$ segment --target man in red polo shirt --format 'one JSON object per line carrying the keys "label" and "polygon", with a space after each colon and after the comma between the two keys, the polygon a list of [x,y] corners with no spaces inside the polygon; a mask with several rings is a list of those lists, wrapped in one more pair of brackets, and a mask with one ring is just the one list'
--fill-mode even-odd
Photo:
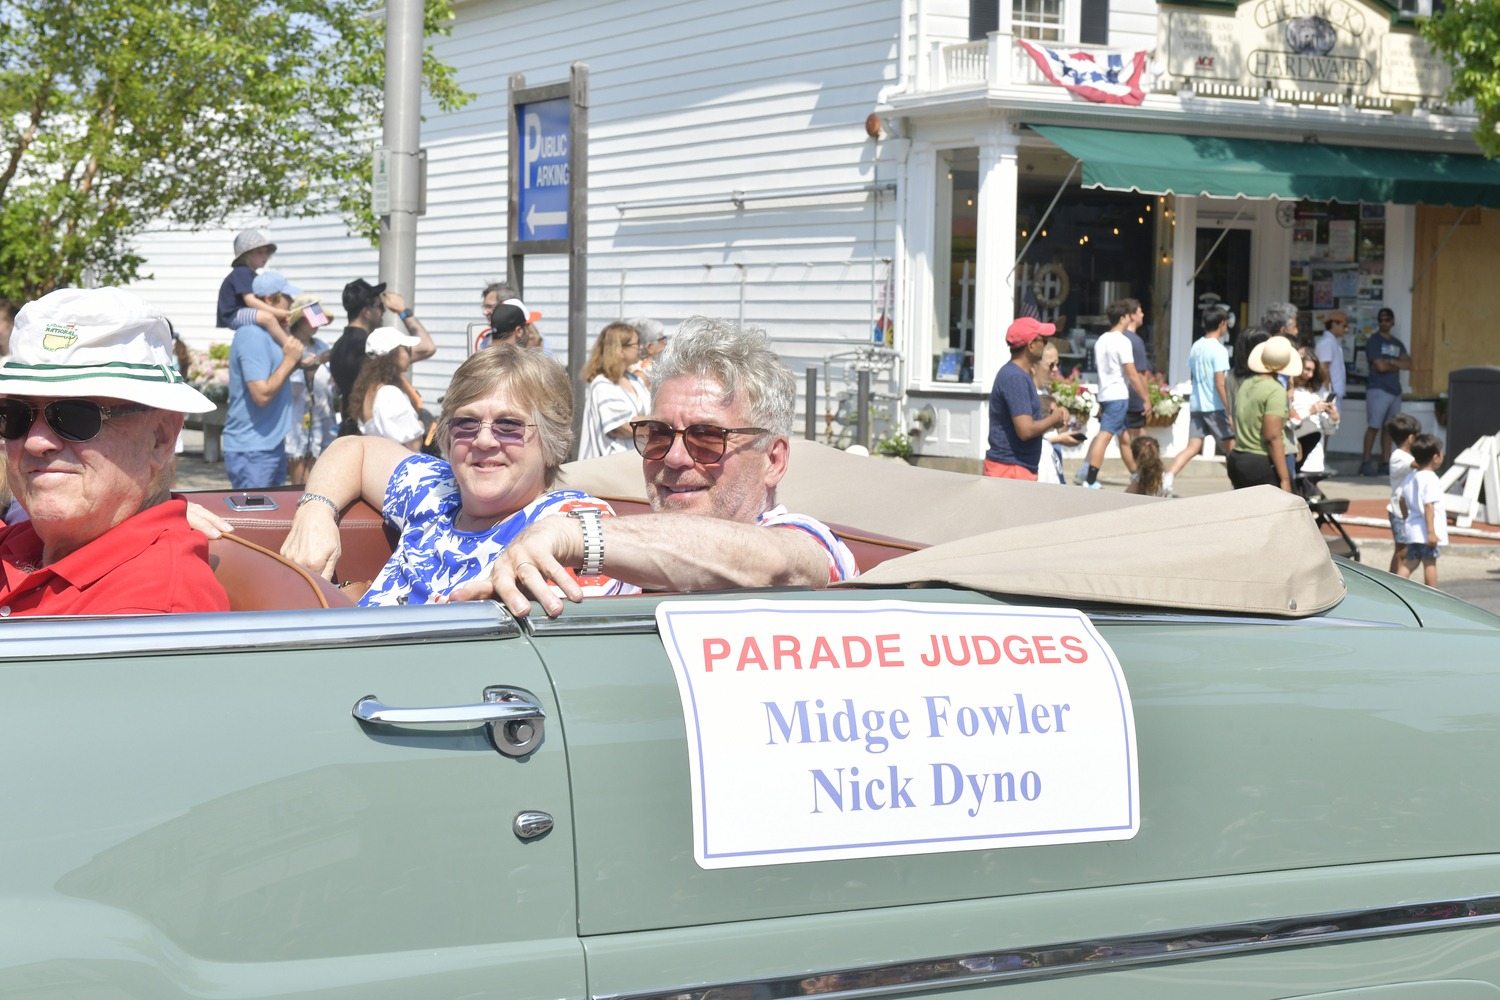
{"label": "man in red polo shirt", "polygon": [[206,537],[188,526],[186,501],[170,494],[175,446],[186,413],[211,411],[215,405],[185,382],[177,369],[166,319],[142,299],[119,289],[62,289],[24,306],[16,319],[9,358],[0,370],[0,437],[5,441],[10,489],[30,519],[0,530],[0,618],[16,615],[156,614],[229,610],[227,597],[209,567]]}

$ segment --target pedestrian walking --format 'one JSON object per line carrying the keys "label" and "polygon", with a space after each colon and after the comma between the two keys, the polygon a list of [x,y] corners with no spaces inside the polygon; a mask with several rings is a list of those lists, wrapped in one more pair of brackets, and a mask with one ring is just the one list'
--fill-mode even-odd
{"label": "pedestrian walking", "polygon": [[1235,406],[1236,445],[1226,458],[1226,470],[1235,489],[1259,485],[1275,485],[1291,493],[1291,468],[1287,461],[1288,453],[1294,446],[1287,433],[1289,410],[1288,394],[1277,376],[1293,377],[1301,373],[1301,363],[1291,341],[1279,335],[1268,339],[1251,350],[1246,366],[1254,375],[1239,386]]}
{"label": "pedestrian walking", "polygon": [[1412,456],[1413,471],[1407,476],[1401,490],[1400,503],[1408,539],[1405,560],[1398,568],[1398,575],[1410,578],[1418,562],[1422,565],[1425,585],[1437,588],[1437,562],[1440,546],[1449,543],[1443,492],[1436,470],[1440,467],[1443,457],[1441,441],[1434,435],[1420,434],[1411,439],[1409,449]]}
{"label": "pedestrian walking", "polygon": [[1268,307],[1261,321],[1260,327],[1265,330],[1272,336],[1282,336],[1296,344],[1299,334],[1297,321],[1298,317],[1298,309],[1292,304],[1281,302],[1273,302]]}
{"label": "pedestrian walking", "polygon": [[1006,341],[1012,358],[996,375],[989,401],[989,446],[984,460],[983,475],[992,477],[1036,481],[1044,443],[1043,435],[1066,422],[1069,416],[1065,409],[1055,406],[1049,414],[1044,414],[1034,375],[1034,368],[1041,362],[1046,346],[1045,338],[1055,333],[1055,326],[1029,317],[1020,317],[1007,330]]}
{"label": "pedestrian walking", "polygon": [[1421,424],[1416,418],[1401,412],[1388,421],[1385,429],[1393,443],[1389,461],[1389,481],[1391,489],[1391,497],[1388,504],[1388,514],[1393,540],[1393,553],[1388,572],[1396,574],[1404,562],[1408,541],[1404,517],[1400,504],[1400,496],[1407,477],[1412,472],[1414,459],[1409,449],[1412,439],[1421,433]]}
{"label": "pedestrian walking", "polygon": [[1234,434],[1231,422],[1226,377],[1230,368],[1229,353],[1222,343],[1227,332],[1230,310],[1216,303],[1204,312],[1203,321],[1205,334],[1191,346],[1188,361],[1191,379],[1189,440],[1163,475],[1163,486],[1166,493],[1171,493],[1175,478],[1193,457],[1201,453],[1206,439],[1212,436],[1219,452],[1227,455],[1234,445]]}
{"label": "pedestrian walking", "polygon": [[258,272],[265,267],[278,247],[257,230],[246,230],[236,236],[233,247],[235,255],[230,272],[220,286],[217,308],[217,327],[235,330],[245,326],[258,325],[269,332],[279,347],[289,335],[290,312],[255,293],[253,285]]}
{"label": "pedestrian walking", "polygon": [[[1400,372],[1411,368],[1411,358],[1404,343],[1393,336],[1394,314],[1390,308],[1381,308],[1377,315],[1378,330],[1368,338],[1365,347],[1369,368],[1366,387],[1367,426],[1363,448],[1361,475],[1378,475],[1386,472],[1392,442],[1383,429],[1390,418],[1401,412],[1402,390]],[[1371,457],[1377,434],[1381,437],[1381,456],[1378,463]]]}
{"label": "pedestrian walking", "polygon": [[366,337],[380,325],[386,311],[397,314],[409,335],[416,336],[420,343],[411,349],[411,363],[431,358],[436,352],[436,347],[425,327],[407,306],[402,296],[386,291],[386,283],[371,285],[363,279],[356,279],[345,286],[341,299],[349,322],[331,351],[330,368],[342,402],[342,417],[348,419],[354,415],[347,402],[366,359]]}
{"label": "pedestrian walking", "polygon": [[[1144,378],[1137,369],[1134,346],[1125,332],[1127,327],[1144,318],[1138,300],[1127,298],[1113,302],[1106,308],[1106,317],[1112,328],[1099,337],[1094,346],[1095,364],[1098,375],[1098,393],[1100,430],[1091,443],[1087,458],[1074,477],[1074,484],[1098,489],[1097,478],[1110,440],[1117,436],[1127,441],[1129,397],[1132,390],[1143,399],[1150,397]],[[1133,458],[1126,464],[1133,465]]]}
{"label": "pedestrian walking", "polygon": [[[337,436],[338,422],[335,407],[335,388],[328,365],[332,346],[316,334],[316,329],[326,326],[332,319],[317,296],[305,292],[293,299],[291,306],[291,330],[293,337],[302,343],[304,351],[302,362],[290,375],[292,424],[286,439],[288,462],[288,482],[302,484],[324,448]],[[309,314],[323,318],[316,328]]]}
{"label": "pedestrian walking", "polygon": [[370,333],[366,340],[366,360],[350,394],[350,412],[362,435],[383,437],[398,442],[412,451],[419,451],[424,441],[424,427],[420,413],[423,400],[405,377],[411,366],[412,353],[420,344],[420,339],[391,327],[380,327]]}
{"label": "pedestrian walking", "polygon": [[1341,338],[1348,333],[1348,318],[1341,310],[1327,313],[1324,330],[1315,341],[1314,352],[1317,359],[1327,368],[1331,391],[1339,400],[1346,399],[1347,374],[1342,342]]}
{"label": "pedestrian walking", "polygon": [[586,406],[581,426],[580,459],[596,458],[633,449],[634,431],[630,422],[647,416],[651,406],[650,392],[644,380],[628,371],[640,359],[640,338],[635,328],[623,322],[614,322],[605,327],[596,340],[583,374],[583,380],[588,386]]}
{"label": "pedestrian walking", "polygon": [[1144,312],[1140,305],[1128,319],[1123,331],[1132,344],[1132,359],[1135,369],[1142,377],[1140,390],[1128,380],[1129,401],[1126,432],[1120,436],[1119,446],[1122,459],[1128,472],[1134,476],[1135,470],[1134,453],[1130,446],[1131,441],[1144,434],[1150,403],[1148,381],[1144,376],[1154,373],[1144,340],[1137,331],[1144,322]]}
{"label": "pedestrian walking", "polygon": [[[225,468],[232,487],[237,490],[271,488],[285,485],[287,469],[286,439],[292,423],[290,376],[302,361],[304,344],[290,335],[278,346],[270,329],[256,324],[245,324],[235,331],[229,358],[229,399],[222,439]],[[281,274],[267,271],[255,278],[254,293],[262,300],[288,313],[294,296],[301,295],[303,290],[289,284]]]}
{"label": "pedestrian walking", "polygon": [[511,297],[497,303],[491,312],[489,328],[481,332],[476,339],[475,350],[479,351],[496,343],[511,342],[523,347],[530,347],[530,334],[535,330],[534,323],[543,316],[540,312],[529,310],[519,298]]}

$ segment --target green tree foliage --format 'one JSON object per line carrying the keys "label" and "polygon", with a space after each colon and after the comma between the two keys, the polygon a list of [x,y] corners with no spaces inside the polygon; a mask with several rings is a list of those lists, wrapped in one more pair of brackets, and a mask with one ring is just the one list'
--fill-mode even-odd
{"label": "green tree foliage", "polygon": [[[85,267],[102,283],[129,281],[144,261],[132,249],[133,239],[154,223],[190,228],[220,224],[234,212],[289,216],[337,212],[353,231],[375,240],[376,222],[369,214],[369,154],[380,134],[384,63],[384,21],[352,0],[0,0],[0,296],[20,302],[81,281]],[[471,98],[429,48],[423,60],[424,85],[442,111],[460,107]],[[450,0],[426,0],[426,33],[445,34],[452,16]]]}
{"label": "green tree foliage", "polygon": [[1455,103],[1474,99],[1479,121],[1474,137],[1482,152],[1491,159],[1500,154],[1500,71],[1500,4],[1493,0],[1457,0],[1434,18],[1421,20],[1421,32],[1452,67],[1453,79],[1448,98]]}

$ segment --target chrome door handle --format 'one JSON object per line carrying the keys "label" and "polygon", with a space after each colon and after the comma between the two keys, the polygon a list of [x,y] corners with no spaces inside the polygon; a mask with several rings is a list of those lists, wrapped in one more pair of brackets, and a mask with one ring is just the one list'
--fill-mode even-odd
{"label": "chrome door handle", "polygon": [[544,711],[527,692],[492,685],[483,690],[484,702],[480,704],[418,708],[396,708],[385,705],[371,694],[356,701],[351,713],[356,719],[366,723],[389,725],[420,725],[470,723],[486,725],[493,744],[500,753],[514,757],[525,756],[535,750],[542,740]]}

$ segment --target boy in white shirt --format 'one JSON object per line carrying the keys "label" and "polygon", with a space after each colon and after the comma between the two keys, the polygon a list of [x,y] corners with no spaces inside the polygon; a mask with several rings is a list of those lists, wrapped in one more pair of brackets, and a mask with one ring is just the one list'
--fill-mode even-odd
{"label": "boy in white shirt", "polygon": [[1412,438],[1421,432],[1421,423],[1409,414],[1401,413],[1389,419],[1385,426],[1385,430],[1393,444],[1389,465],[1389,480],[1391,488],[1391,498],[1388,504],[1388,515],[1394,546],[1389,572],[1396,573],[1404,562],[1408,540],[1405,525],[1405,519],[1400,506],[1400,494],[1406,479],[1413,470],[1413,457],[1407,449]]}
{"label": "boy in white shirt", "polygon": [[1418,562],[1422,564],[1426,586],[1437,588],[1436,562],[1439,554],[1439,546],[1448,542],[1446,519],[1441,486],[1436,471],[1443,459],[1441,442],[1434,435],[1420,434],[1411,439],[1409,450],[1412,456],[1414,471],[1408,476],[1401,490],[1400,501],[1408,538],[1405,561],[1398,570],[1400,576],[1409,578]]}
{"label": "boy in white shirt", "polygon": [[1128,328],[1133,330],[1143,322],[1144,314],[1138,300],[1128,298],[1115,301],[1106,308],[1106,316],[1112,328],[1097,339],[1094,349],[1098,378],[1097,399],[1100,405],[1099,430],[1092,442],[1086,459],[1074,476],[1074,484],[1099,489],[1097,478],[1111,437],[1120,436],[1122,446],[1128,446],[1128,416],[1129,394],[1131,386],[1141,398],[1150,400],[1145,378],[1135,368],[1133,346],[1124,331]]}

